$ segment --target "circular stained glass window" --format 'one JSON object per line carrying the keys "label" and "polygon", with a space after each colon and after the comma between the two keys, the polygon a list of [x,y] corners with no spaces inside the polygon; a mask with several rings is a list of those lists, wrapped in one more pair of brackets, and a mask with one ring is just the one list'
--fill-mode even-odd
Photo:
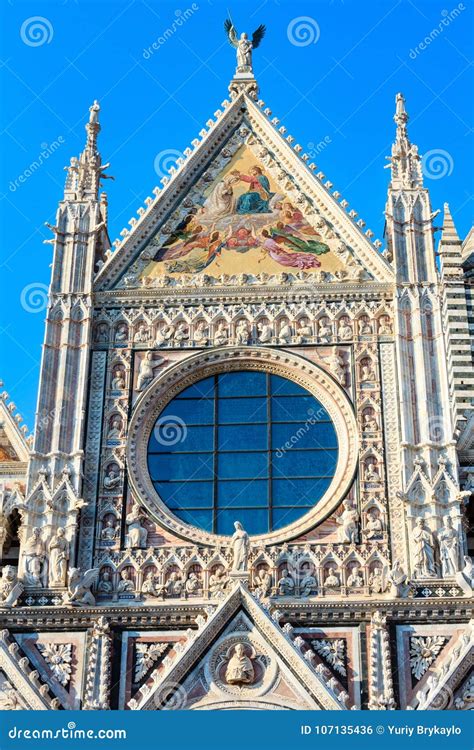
{"label": "circular stained glass window", "polygon": [[200,381],[182,391],[170,402],[157,419],[148,441],[148,468],[156,491],[173,514],[186,523],[212,533],[230,535],[234,531],[233,522],[238,519],[250,535],[257,535],[279,529],[295,521],[308,512],[323,497],[335,474],[338,456],[338,446],[335,428],[327,411],[311,393],[291,380],[262,372],[239,371],[219,374]]}

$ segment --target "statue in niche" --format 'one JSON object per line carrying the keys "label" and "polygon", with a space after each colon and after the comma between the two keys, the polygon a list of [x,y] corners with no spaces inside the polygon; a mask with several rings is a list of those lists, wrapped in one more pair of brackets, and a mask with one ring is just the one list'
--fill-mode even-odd
{"label": "statue in niche", "polygon": [[137,385],[137,391],[142,391],[151,383],[154,377],[154,369],[159,366],[161,366],[167,362],[167,360],[159,355],[155,355],[152,351],[147,351],[143,359],[141,360],[138,372]]}
{"label": "statue in niche", "polygon": [[244,319],[238,322],[236,329],[236,344],[241,345],[246,345],[249,343],[250,333],[248,324]]}
{"label": "statue in niche", "polygon": [[385,589],[386,585],[384,580],[382,568],[378,566],[373,568],[372,572],[369,577],[369,585],[371,593],[376,594],[382,593]]}
{"label": "statue in niche", "polygon": [[279,590],[280,595],[287,596],[293,594],[295,587],[295,583],[294,579],[289,572],[288,569],[283,569],[282,572],[281,577],[278,581],[277,585]]}
{"label": "statue in niche", "polygon": [[292,331],[290,323],[288,320],[283,320],[279,332],[279,344],[285,344],[290,343],[292,335]]}
{"label": "statue in niche", "polygon": [[363,425],[363,432],[376,432],[378,429],[378,423],[376,418],[373,413],[369,412],[364,414]]}
{"label": "statue in niche", "polygon": [[361,318],[359,322],[359,334],[362,335],[371,335],[372,333],[372,327],[368,319],[366,318]]}
{"label": "statue in niche", "polygon": [[434,547],[433,534],[424,522],[423,518],[419,517],[416,521],[415,527],[412,533],[412,538],[414,545],[414,556],[415,562],[414,569],[416,578],[431,577],[436,577],[436,572],[434,556]]}
{"label": "statue in niche", "polygon": [[454,575],[459,571],[460,565],[460,561],[459,536],[457,531],[453,528],[451,516],[446,516],[443,522],[443,526],[438,533],[438,538],[440,554],[442,576],[445,577]]}
{"label": "statue in niche", "polygon": [[353,333],[351,325],[347,319],[343,319],[340,323],[338,330],[338,335],[341,340],[347,341],[352,339]]}
{"label": "statue in niche", "polygon": [[368,512],[365,530],[367,539],[378,539],[382,538],[383,534],[383,524],[381,519],[378,513],[374,508]]}
{"label": "statue in niche", "polygon": [[380,319],[379,323],[379,327],[378,331],[379,335],[389,335],[391,334],[391,330],[389,318],[385,317],[384,317]]}
{"label": "statue in niche", "polygon": [[399,560],[395,560],[389,574],[389,580],[391,584],[390,592],[391,596],[399,598],[405,598],[408,593],[409,587],[407,584],[407,575],[402,568]]}
{"label": "statue in niche", "polygon": [[325,586],[329,588],[340,588],[340,580],[337,574],[337,569],[334,565],[328,568],[328,573],[325,580]]}
{"label": "statue in niche", "polygon": [[235,521],[234,524],[235,531],[232,537],[231,545],[232,543],[233,559],[232,570],[235,572],[243,572],[247,570],[248,557],[250,546],[249,536],[239,521]]}
{"label": "statue in niche", "polygon": [[125,390],[125,376],[124,367],[119,366],[114,369],[111,385],[112,390]]}
{"label": "statue in niche", "polygon": [[15,606],[24,589],[22,582],[18,580],[16,567],[10,565],[6,565],[2,568],[0,580],[0,608],[9,608]]}
{"label": "statue in niche", "polygon": [[155,341],[155,346],[162,346],[168,342],[172,339],[175,332],[175,328],[173,325],[169,325],[165,324],[162,328],[157,330]]}
{"label": "statue in niche", "polygon": [[65,586],[67,575],[67,564],[69,557],[69,544],[66,538],[64,529],[61,526],[52,537],[49,543],[49,583],[53,586]]}
{"label": "statue in niche", "polygon": [[106,522],[104,527],[102,528],[101,535],[101,539],[105,541],[112,541],[116,539],[118,530],[116,524],[115,519],[109,518]]}
{"label": "statue in niche", "polygon": [[120,483],[120,473],[118,469],[115,465],[110,465],[107,472],[103,480],[104,487],[108,490],[116,488]]}
{"label": "statue in niche", "polygon": [[271,325],[267,322],[261,322],[257,324],[257,329],[259,333],[258,338],[259,343],[267,343],[272,340],[273,334],[273,330]]}
{"label": "statue in niche", "polygon": [[[233,649],[234,654],[230,657],[225,674],[225,678],[228,684],[233,684],[237,685],[244,684],[253,684],[255,677],[254,670],[251,659],[246,653],[246,648],[244,643],[238,643],[234,648],[229,650],[228,656]],[[252,657],[255,653],[252,648]]]}
{"label": "statue in niche", "polygon": [[371,359],[366,359],[361,363],[360,372],[360,378],[361,382],[367,382],[375,380],[375,372],[372,363]]}
{"label": "statue in niche", "polygon": [[123,593],[130,592],[135,590],[135,586],[134,582],[130,577],[129,571],[126,568],[121,571],[120,575],[120,579],[118,583],[117,590],[118,594]]}
{"label": "statue in niche", "polygon": [[167,595],[171,598],[180,598],[183,588],[183,581],[179,573],[172,571],[166,583],[165,587]]}
{"label": "statue in niche", "polygon": [[308,319],[301,319],[298,324],[297,335],[303,339],[311,338],[313,334],[311,326]]}
{"label": "statue in niche", "polygon": [[208,344],[209,340],[208,330],[205,321],[201,320],[197,324],[196,328],[194,332],[193,339],[195,343],[201,346],[204,346]]}
{"label": "statue in niche", "polygon": [[228,340],[228,330],[225,321],[220,320],[218,324],[214,336],[214,345],[219,346],[226,344]]}
{"label": "statue in niche", "polygon": [[107,439],[111,440],[115,440],[120,439],[122,433],[122,429],[123,425],[120,417],[116,416],[111,420],[111,424],[107,435]]}
{"label": "statue in niche", "polygon": [[377,464],[375,458],[371,458],[366,464],[365,469],[365,482],[380,483],[381,479],[380,475],[378,471]]}
{"label": "statue in niche", "polygon": [[143,516],[138,505],[134,504],[130,513],[127,514],[125,520],[127,527],[127,533],[125,542],[125,546],[129,548],[145,548],[147,543],[148,531],[142,524]]}
{"label": "statue in niche", "polygon": [[136,343],[145,343],[149,341],[151,337],[151,334],[145,323],[141,322],[137,330],[135,333],[134,340]]}
{"label": "statue in niche", "polygon": [[358,529],[359,515],[357,510],[350,499],[346,499],[343,503],[344,509],[340,517],[335,518],[339,526],[338,541],[342,543],[356,543],[358,540]]}
{"label": "statue in niche", "polygon": [[229,582],[229,579],[223,568],[217,568],[214,573],[210,575],[209,582],[209,592],[214,595],[222,594]]}
{"label": "statue in niche", "polygon": [[110,571],[106,569],[101,574],[97,587],[97,591],[100,593],[108,594],[112,593],[113,589],[113,585]]}
{"label": "statue in niche", "polygon": [[24,547],[25,563],[25,581],[29,586],[46,587],[47,561],[46,548],[44,542],[41,537],[41,529],[37,528],[33,528],[32,535],[27,540]]}
{"label": "statue in niche", "polygon": [[201,584],[198,576],[196,572],[191,571],[188,576],[185,583],[185,591],[187,595],[191,595],[197,592],[201,588]]}
{"label": "statue in niche", "polygon": [[304,573],[300,585],[300,597],[307,597],[314,593],[317,586],[317,582],[316,579],[312,573],[310,567],[306,566],[304,569]]}
{"label": "statue in niche", "polygon": [[121,323],[117,328],[115,334],[115,341],[121,343],[127,341],[128,337],[128,328],[126,324],[125,323]]}
{"label": "statue in niche", "polygon": [[361,571],[359,563],[355,563],[352,568],[350,574],[347,579],[347,587],[352,588],[361,588],[364,584],[364,580]]}
{"label": "statue in niche", "polygon": [[328,342],[332,336],[332,331],[329,319],[327,318],[321,318],[319,322],[319,339],[324,342]]}
{"label": "statue in niche", "polygon": [[108,329],[106,324],[102,323],[97,327],[96,332],[95,339],[97,343],[106,343],[108,340]]}
{"label": "statue in niche", "polygon": [[261,598],[265,598],[270,595],[272,584],[272,577],[269,571],[265,568],[261,568],[257,573],[255,577],[255,591],[259,594]]}
{"label": "statue in niche", "polygon": [[174,340],[178,343],[184,342],[189,339],[189,330],[186,325],[183,321],[182,321],[177,324],[176,330],[174,334]]}

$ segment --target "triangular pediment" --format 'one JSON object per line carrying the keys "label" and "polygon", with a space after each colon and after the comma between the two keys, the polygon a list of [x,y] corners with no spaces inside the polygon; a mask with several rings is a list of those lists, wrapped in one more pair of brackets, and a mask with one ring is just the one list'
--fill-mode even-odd
{"label": "triangular pediment", "polygon": [[166,664],[154,672],[129,703],[129,707],[135,710],[159,710],[174,707],[200,709],[260,707],[267,708],[345,709],[348,696],[334,680],[327,680],[321,666],[313,663],[311,650],[303,655],[301,639],[293,637],[291,627],[280,628],[278,621],[279,612],[272,616],[267,608],[239,583],[234,588],[215,610],[209,611],[207,619],[200,618],[198,631],[188,631],[188,640]]}
{"label": "triangular pediment", "polygon": [[26,435],[27,431],[26,427],[21,428],[22,417],[16,411],[16,406],[11,400],[10,402],[8,392],[4,391],[0,394],[0,464],[11,464],[13,469],[15,464],[26,463],[28,460],[29,448]]}
{"label": "triangular pediment", "polygon": [[323,183],[324,175],[315,172],[289,137],[285,138],[269,115],[250,98],[241,95],[226,107],[193,144],[194,149],[187,149],[169,178],[163,178],[164,190],[155,190],[155,200],[147,199],[145,208],[139,210],[139,219],[131,219],[131,230],[124,230],[115,251],[101,269],[96,280],[96,289],[194,285],[196,277],[206,276],[208,283],[225,283],[229,278],[235,283],[257,283],[280,276],[285,280],[327,282],[348,280],[390,282],[394,276],[390,265],[370,241],[371,231],[364,232],[365,222],[356,219],[356,212],[346,213],[346,201],[338,202],[340,194],[331,192],[331,183]]}

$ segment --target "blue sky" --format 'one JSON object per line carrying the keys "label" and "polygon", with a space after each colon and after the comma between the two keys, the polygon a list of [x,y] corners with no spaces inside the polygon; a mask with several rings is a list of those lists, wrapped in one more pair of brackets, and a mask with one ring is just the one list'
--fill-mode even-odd
{"label": "blue sky", "polygon": [[[394,134],[394,98],[397,91],[405,93],[410,118],[410,134],[422,153],[434,152],[426,182],[436,209],[449,200],[459,232],[464,236],[472,222],[474,192],[472,174],[472,4],[430,0],[288,2],[277,0],[220,2],[216,0],[89,2],[78,0],[34,3],[2,0],[3,14],[0,73],[4,105],[1,115],[2,160],[0,193],[1,227],[1,378],[29,425],[33,426],[44,323],[44,290],[50,279],[51,246],[42,242],[52,236],[43,223],[53,222],[57,203],[62,194],[66,163],[83,148],[88,107],[96,97],[102,103],[100,148],[115,180],[104,184],[109,195],[110,235],[113,240],[160,180],[159,169],[166,149],[184,150],[226,96],[236,59],[224,36],[223,23],[229,5],[237,29],[251,32],[261,23],[267,24],[267,35],[253,58],[262,98],[307,152],[323,140],[326,145],[313,159],[375,233],[382,238],[388,170],[383,170]],[[30,174],[29,166],[43,153],[41,166]],[[164,44],[159,38],[181,17]]]}

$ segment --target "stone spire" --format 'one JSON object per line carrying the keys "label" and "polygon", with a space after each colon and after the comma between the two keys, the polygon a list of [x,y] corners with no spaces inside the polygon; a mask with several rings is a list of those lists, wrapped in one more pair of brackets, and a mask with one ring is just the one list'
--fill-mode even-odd
{"label": "stone spire", "polygon": [[421,166],[421,159],[418,153],[418,147],[410,142],[407,129],[407,124],[409,117],[406,111],[405,104],[405,100],[402,94],[398,93],[396,96],[396,111],[394,116],[394,120],[396,124],[396,137],[392,146],[391,155],[389,158],[392,174],[391,186],[395,189],[408,188],[418,188],[423,186],[423,178]]}
{"label": "stone spire", "polygon": [[96,99],[89,109],[89,120],[85,127],[87,136],[85,147],[78,160],[76,157],[71,158],[70,165],[66,167],[67,173],[64,200],[85,200],[92,199],[97,200],[100,186],[100,180],[108,178],[104,173],[110,164],[102,165],[101,158],[97,145],[98,135],[101,129],[99,118],[100,106]]}

